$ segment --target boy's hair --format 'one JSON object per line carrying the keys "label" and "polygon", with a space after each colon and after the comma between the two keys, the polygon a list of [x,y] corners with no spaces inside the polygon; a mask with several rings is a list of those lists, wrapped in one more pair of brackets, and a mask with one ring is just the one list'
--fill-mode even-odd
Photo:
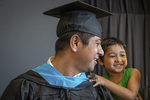
{"label": "boy's hair", "polygon": [[[119,44],[120,46],[124,48],[124,49],[126,53],[126,46],[120,39],[113,37],[109,37],[104,39],[103,39],[101,43],[102,48],[104,52],[104,55],[107,51],[107,47],[111,45]],[[100,56],[100,58],[103,62],[103,56]]]}
{"label": "boy's hair", "polygon": [[56,54],[55,55],[60,51],[65,50],[70,44],[70,38],[75,34],[77,34],[80,38],[83,44],[83,48],[88,45],[89,41],[90,38],[95,36],[93,35],[88,33],[84,33],[79,31],[70,31],[72,32],[68,32],[63,35],[60,37],[59,38],[56,42],[55,44],[55,48]]}

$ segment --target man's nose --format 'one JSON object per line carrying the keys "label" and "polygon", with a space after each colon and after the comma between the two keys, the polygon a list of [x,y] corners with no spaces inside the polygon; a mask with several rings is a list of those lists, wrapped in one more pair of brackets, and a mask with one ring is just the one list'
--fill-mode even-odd
{"label": "man's nose", "polygon": [[104,54],[104,52],[101,46],[101,44],[98,49],[98,52],[99,56],[103,56]]}

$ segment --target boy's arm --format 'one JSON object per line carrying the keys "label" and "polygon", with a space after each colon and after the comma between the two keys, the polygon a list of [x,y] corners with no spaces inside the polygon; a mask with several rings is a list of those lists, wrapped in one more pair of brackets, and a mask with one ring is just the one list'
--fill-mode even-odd
{"label": "boy's arm", "polygon": [[[96,75],[98,79],[97,80],[95,84],[92,86],[97,86],[98,84],[102,84],[106,86],[112,93],[121,98],[125,100],[134,100],[138,93],[139,88],[140,84],[140,77],[141,77],[140,73],[137,69],[133,69],[131,75],[130,79],[128,81],[127,88],[125,88],[114,83],[100,76]],[[90,79],[89,81],[95,81],[91,79]]]}

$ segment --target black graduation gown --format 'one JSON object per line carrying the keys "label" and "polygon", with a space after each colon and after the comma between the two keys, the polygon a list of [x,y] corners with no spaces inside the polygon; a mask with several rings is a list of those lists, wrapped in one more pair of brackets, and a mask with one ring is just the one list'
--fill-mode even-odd
{"label": "black graduation gown", "polygon": [[92,85],[93,85],[93,82],[91,82],[85,81],[80,84],[74,88],[69,88],[58,86],[51,85],[41,76],[38,73],[31,70],[27,72],[26,73],[19,76],[10,82],[10,83],[5,90],[0,99],[1,100],[113,100],[113,99],[109,91],[106,87],[102,85],[98,85],[98,86],[94,88]]}

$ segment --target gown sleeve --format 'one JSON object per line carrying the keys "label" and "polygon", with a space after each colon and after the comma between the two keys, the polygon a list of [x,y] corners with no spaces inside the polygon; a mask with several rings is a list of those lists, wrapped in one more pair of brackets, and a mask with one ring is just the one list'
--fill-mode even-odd
{"label": "gown sleeve", "polygon": [[7,86],[0,99],[1,100],[28,100],[30,96],[29,97],[29,92],[30,90],[30,95],[32,95],[33,91],[29,88],[30,86],[28,81],[24,79],[15,79],[17,80],[12,80],[8,86]]}

